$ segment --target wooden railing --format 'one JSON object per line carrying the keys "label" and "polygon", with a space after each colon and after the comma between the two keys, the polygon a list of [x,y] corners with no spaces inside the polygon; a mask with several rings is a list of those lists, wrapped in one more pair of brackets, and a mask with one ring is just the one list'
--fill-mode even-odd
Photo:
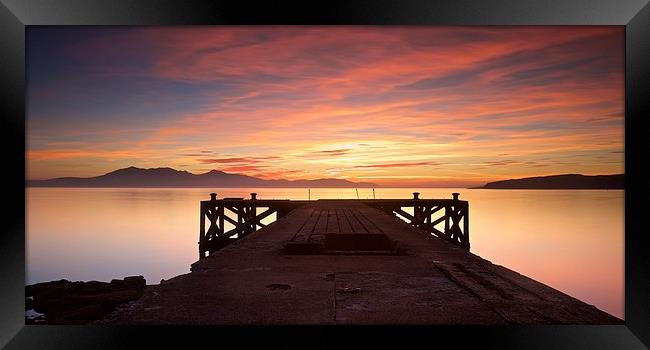
{"label": "wooden railing", "polygon": [[[367,205],[381,210],[392,215],[396,215],[411,225],[426,231],[434,236],[447,240],[465,249],[469,250],[470,246],[469,237],[469,205],[468,201],[458,200],[459,193],[452,193],[453,199],[419,199],[419,192],[414,192],[412,200],[396,199],[390,199],[368,200],[362,201]],[[405,208],[409,208],[412,214],[406,211]]]}
{"label": "wooden railing", "polygon": [[[258,200],[255,193],[251,193],[251,199],[237,198],[229,198],[217,199],[217,193],[210,193],[211,199],[200,203],[199,258],[201,259],[231,243],[235,240],[246,236],[267,225],[262,221],[276,213],[276,221],[285,216],[293,209],[314,201],[295,200]],[[453,199],[420,199],[417,191],[412,199],[397,199],[349,200],[359,202],[398,217],[415,227],[423,230],[432,235],[449,241],[469,251],[469,203],[458,199],[459,193],[453,193]],[[206,219],[209,224],[206,230]],[[226,230],[227,223],[231,228]]]}
{"label": "wooden railing", "polygon": [[[306,201],[275,200],[256,200],[257,193],[251,193],[251,198],[246,200],[242,198],[229,198],[217,199],[217,193],[210,193],[211,199],[207,201],[200,201],[199,258],[204,258],[207,253],[211,253],[222,248],[237,239],[244,237],[258,229],[267,226],[262,221],[276,213],[276,220],[281,218],[297,207],[306,204]],[[231,229],[226,230],[226,223],[230,224]],[[206,219],[210,223],[206,231]],[[258,213],[259,209],[263,212]]]}

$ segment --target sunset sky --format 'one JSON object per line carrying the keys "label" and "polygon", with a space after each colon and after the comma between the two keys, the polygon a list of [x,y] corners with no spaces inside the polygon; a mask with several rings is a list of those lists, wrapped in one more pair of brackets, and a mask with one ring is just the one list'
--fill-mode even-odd
{"label": "sunset sky", "polygon": [[169,167],[199,174],[214,169],[266,178],[306,179],[335,178],[374,182],[384,186],[466,186],[508,178],[569,173],[606,174],[624,173],[624,27],[208,27],[29,27],[27,31],[28,58],[27,163],[29,180],[66,176],[95,176],[123,167]]}

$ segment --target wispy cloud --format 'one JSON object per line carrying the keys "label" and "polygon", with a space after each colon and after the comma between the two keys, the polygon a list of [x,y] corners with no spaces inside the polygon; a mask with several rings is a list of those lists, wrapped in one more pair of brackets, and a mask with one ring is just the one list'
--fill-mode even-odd
{"label": "wispy cloud", "polygon": [[251,158],[233,157],[235,158],[216,158],[202,159],[198,159],[196,160],[204,164],[217,164],[238,163],[254,163],[258,160]]}
{"label": "wispy cloud", "polygon": [[239,172],[277,178],[319,178],[325,176],[358,179],[371,177],[376,182],[478,181],[537,174],[541,169],[550,173],[615,173],[623,170],[623,130],[623,29],[616,27],[240,27],[209,28],[30,28],[28,71],[27,162],[29,176],[44,177],[97,174],[127,165],[180,167],[195,172],[212,165]]}
{"label": "wispy cloud", "polygon": [[344,155],[348,153],[353,149],[342,149],[328,150],[324,150],[312,152],[310,153],[311,155],[324,156],[339,156]]}
{"label": "wispy cloud", "polygon": [[361,165],[353,166],[356,168],[401,168],[405,167],[426,166],[435,166],[440,165],[440,163],[432,162],[410,162],[405,163],[393,163],[377,164],[365,165]]}

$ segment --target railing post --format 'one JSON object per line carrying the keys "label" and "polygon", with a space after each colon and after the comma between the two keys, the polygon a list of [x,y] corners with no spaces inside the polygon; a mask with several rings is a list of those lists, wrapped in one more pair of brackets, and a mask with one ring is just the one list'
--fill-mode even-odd
{"label": "railing post", "polygon": [[243,235],[245,231],[244,223],[245,223],[244,217],[244,213],[246,209],[245,205],[241,205],[237,207],[237,223],[238,221],[237,229],[237,233],[239,239]]}
{"label": "railing post", "polygon": [[460,193],[454,192],[456,193],[452,193],[452,207],[450,219],[450,224],[451,224],[448,238],[449,237],[453,242],[458,243],[462,243],[462,238],[459,233],[460,229],[459,223],[460,217],[458,214],[459,210],[459,205],[458,200]]}
{"label": "railing post", "polygon": [[[205,218],[208,207],[202,201],[200,204],[200,219],[199,242],[199,259],[205,258],[205,254],[207,250],[207,242],[205,230]],[[210,193],[210,205],[216,205],[216,199],[217,193]]]}
{"label": "railing post", "polygon": [[469,222],[469,203],[467,202],[465,206],[464,225],[464,232],[465,246],[468,251],[470,249]]}
{"label": "railing post", "polygon": [[257,193],[250,193],[251,199],[250,199],[252,202],[249,208],[249,213],[247,229],[248,232],[245,234],[249,234],[257,230],[256,215],[257,217],[256,206],[255,204]]}
{"label": "railing post", "polygon": [[200,221],[199,240],[198,245],[199,243],[199,259],[205,258],[205,206],[203,202],[200,202]]}
{"label": "railing post", "polygon": [[[457,232],[458,238],[462,247],[468,250],[470,249],[469,236],[469,202],[461,203],[457,203],[460,193],[452,193],[454,204],[453,203],[454,208],[453,212],[456,213],[460,212],[460,215],[457,215],[457,224],[458,228]],[[462,217],[463,221],[463,225],[462,232],[459,225]]]}
{"label": "railing post", "polygon": [[450,224],[451,212],[452,212],[450,204],[445,204],[444,209],[444,218],[445,216],[444,225],[444,233],[447,238],[451,237],[450,228]]}
{"label": "railing post", "polygon": [[[421,207],[416,204],[414,204],[413,211],[413,221],[411,224],[416,227],[420,227],[421,226],[420,219],[420,208]],[[413,200],[419,200],[419,197],[420,193],[418,192],[413,192]]]}

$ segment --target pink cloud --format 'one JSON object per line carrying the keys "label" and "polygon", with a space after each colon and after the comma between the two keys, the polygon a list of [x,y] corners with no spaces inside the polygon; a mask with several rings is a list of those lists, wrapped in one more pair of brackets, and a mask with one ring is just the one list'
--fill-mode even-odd
{"label": "pink cloud", "polygon": [[[491,177],[502,168],[524,172],[548,163],[529,163],[542,154],[573,157],[572,164],[555,163],[550,170],[588,171],[598,167],[604,172],[622,168],[622,157],[614,152],[623,148],[623,29],[616,27],[230,27],[191,28],[138,28],[116,35],[89,40],[69,49],[78,64],[91,66],[98,77],[152,79],[161,84],[173,84],[194,89],[208,101],[199,107],[180,107],[174,118],[157,121],[125,136],[121,133],[134,125],[110,125],[110,121],[88,116],[88,122],[57,126],[33,125],[29,134],[28,163],[61,169],[70,162],[95,156],[107,160],[140,159],[165,165],[188,165],[191,171],[209,164],[223,164],[236,171],[267,176],[299,176],[315,178],[335,168],[338,176],[352,178],[366,174],[397,176],[406,169],[415,176],[429,176],[427,166],[437,166],[437,171],[462,178]],[[110,65],[123,51],[133,54],[138,64]],[[482,165],[481,176],[464,170],[469,166]],[[103,135],[113,135],[106,140],[93,139],[92,134]],[[199,157],[191,165],[186,157]],[[578,151],[593,152],[587,155],[575,155]],[[502,154],[508,154],[508,160],[498,160]]]}

